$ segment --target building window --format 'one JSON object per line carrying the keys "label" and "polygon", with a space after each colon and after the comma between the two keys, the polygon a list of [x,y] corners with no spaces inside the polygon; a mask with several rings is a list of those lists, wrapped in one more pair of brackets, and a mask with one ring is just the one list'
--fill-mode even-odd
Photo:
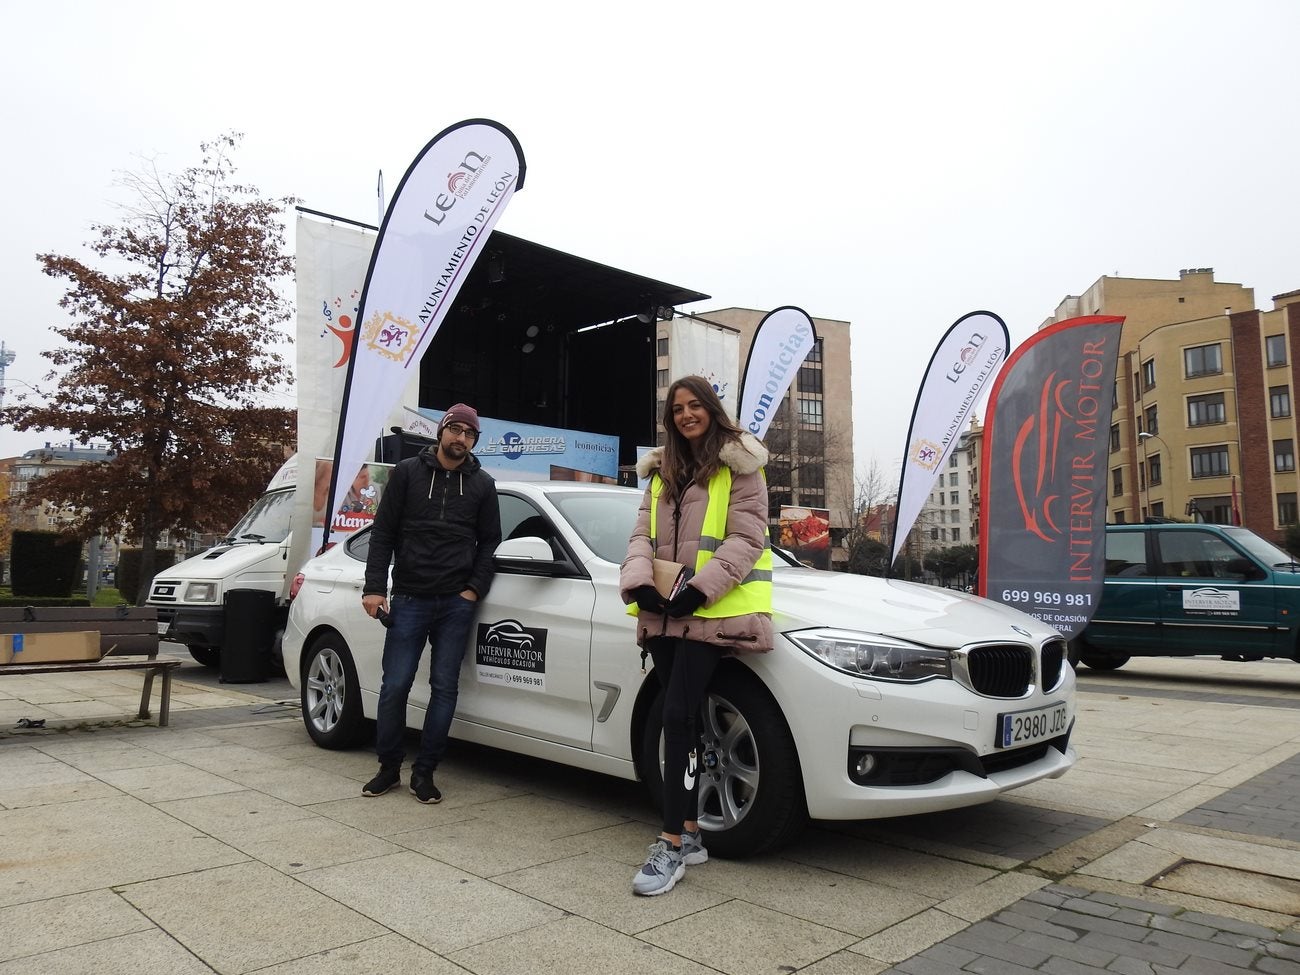
{"label": "building window", "polygon": [[1220,424],[1226,422],[1224,398],[1224,394],[1220,392],[1198,396],[1189,397],[1187,401],[1188,407],[1188,424],[1193,427],[1212,424]]}
{"label": "building window", "polygon": [[1207,447],[1196,447],[1191,449],[1191,473],[1193,478],[1226,476],[1229,472],[1228,459],[1228,450],[1226,444]]}
{"label": "building window", "polygon": [[1266,361],[1270,368],[1287,364],[1287,354],[1285,336],[1281,334],[1266,336]]}
{"label": "building window", "polygon": [[819,363],[823,361],[823,339],[819,337],[815,341],[812,348],[806,358],[806,362],[814,362]]}
{"label": "building window", "polygon": [[957,452],[950,456],[948,466],[951,468],[956,468],[958,465],[958,459]]}
{"label": "building window", "polygon": [[930,536],[931,540],[937,541],[939,538],[939,529],[936,527],[930,529]]}
{"label": "building window", "polygon": [[1282,526],[1297,524],[1297,495],[1294,491],[1277,494],[1278,523]]}
{"label": "building window", "polygon": [[1109,448],[1110,452],[1117,452],[1120,448],[1120,429],[1118,424],[1112,424],[1110,428],[1110,437]]}
{"label": "building window", "polygon": [[800,423],[815,428],[821,428],[823,421],[823,405],[821,400],[812,399],[800,397],[798,400],[799,416]]}
{"label": "building window", "polygon": [[1273,440],[1274,471],[1279,472],[1295,471],[1294,441],[1290,439]]}
{"label": "building window", "polygon": [[1134,399],[1136,401],[1141,399],[1141,390],[1140,373],[1135,372],[1133,381]]}
{"label": "building window", "polygon": [[1151,505],[1151,517],[1160,518],[1164,517],[1164,506],[1163,502],[1153,502]]}
{"label": "building window", "polygon": [[1126,524],[1126,513],[1123,509],[1119,509],[1114,512],[1114,517],[1113,524]]}
{"label": "building window", "polygon": [[961,540],[961,529],[957,527],[951,528],[951,535],[952,541],[957,542]]}
{"label": "building window", "polygon": [[1150,456],[1147,461],[1148,481],[1150,485],[1157,485],[1162,483],[1162,466],[1160,454]]}
{"label": "building window", "polygon": [[1208,523],[1219,524],[1232,524],[1231,504],[1229,496],[1194,499],[1197,511],[1200,513],[1201,519]]}
{"label": "building window", "polygon": [[1159,433],[1158,412],[1158,407],[1155,405],[1148,407],[1145,411],[1146,432],[1155,435]]}
{"label": "building window", "polygon": [[1112,488],[1111,497],[1118,497],[1122,496],[1124,492],[1123,487],[1123,473],[1122,468],[1114,468],[1112,471]]}
{"label": "building window", "polygon": [[1143,363],[1141,369],[1141,387],[1143,391],[1149,390],[1155,387],[1156,381],[1154,358],[1152,358]]}
{"label": "building window", "polygon": [[1291,413],[1290,395],[1288,386],[1283,385],[1269,388],[1270,400],[1270,414],[1272,418],[1290,417]]}
{"label": "building window", "polygon": [[954,487],[958,486],[958,472],[950,470],[948,478],[948,484],[950,487]]}
{"label": "building window", "polygon": [[959,493],[956,491],[951,491],[949,498],[949,503],[952,505],[959,505]]}
{"label": "building window", "polygon": [[666,388],[669,384],[669,369],[658,369],[656,373],[656,384],[657,388]]}
{"label": "building window", "polygon": [[1222,373],[1221,349],[1218,343],[1193,347],[1184,350],[1185,374],[1187,378],[1191,378]]}
{"label": "building window", "polygon": [[801,491],[812,488],[823,489],[825,482],[825,470],[821,464],[809,464],[799,468],[799,484]]}
{"label": "building window", "polygon": [[804,365],[799,368],[797,375],[797,388],[799,392],[822,393],[823,389],[822,383],[823,373],[821,369]]}

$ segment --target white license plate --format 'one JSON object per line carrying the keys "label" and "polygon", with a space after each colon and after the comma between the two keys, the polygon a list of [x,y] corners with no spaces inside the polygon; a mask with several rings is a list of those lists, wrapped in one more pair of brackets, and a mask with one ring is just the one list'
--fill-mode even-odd
{"label": "white license plate", "polygon": [[170,622],[158,621],[157,626],[159,636],[165,636],[168,632],[170,626]]}
{"label": "white license plate", "polygon": [[1068,725],[1068,709],[1066,704],[1060,703],[1036,709],[1000,714],[996,747],[1003,748],[1017,747],[1057,737],[1065,733]]}

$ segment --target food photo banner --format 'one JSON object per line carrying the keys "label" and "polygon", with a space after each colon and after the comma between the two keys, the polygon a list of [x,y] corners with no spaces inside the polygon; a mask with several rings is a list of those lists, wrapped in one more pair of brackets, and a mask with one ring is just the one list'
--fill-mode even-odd
{"label": "food photo banner", "polygon": [[329,496],[329,512],[338,513],[347,486],[368,456],[384,424],[453,303],[473,264],[514,192],[524,184],[525,166],[521,147],[512,132],[494,121],[479,119],[461,122],[442,131],[422,149],[404,175],[385,214],[362,291],[339,424]]}
{"label": "food photo banner", "polygon": [[900,475],[890,566],[896,560],[922,508],[967,425],[968,418],[983,389],[1007,356],[1009,341],[1008,329],[1000,317],[988,311],[974,311],[957,320],[939,341],[926,370],[917,395],[907,437],[907,448]]}
{"label": "food photo banner", "polygon": [[1069,639],[1082,631],[1095,611],[1103,588],[1109,437],[1119,341],[1124,318],[1091,315],[1059,323],[1040,330],[1015,350],[993,386],[986,417],[981,467],[979,593],[1035,616]]}

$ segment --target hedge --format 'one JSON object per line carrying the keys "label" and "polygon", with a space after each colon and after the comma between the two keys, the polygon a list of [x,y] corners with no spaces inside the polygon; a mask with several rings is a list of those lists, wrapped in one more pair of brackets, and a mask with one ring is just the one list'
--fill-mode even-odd
{"label": "hedge", "polygon": [[11,584],[14,597],[70,597],[80,580],[81,541],[77,539],[53,532],[13,531],[11,545]]}

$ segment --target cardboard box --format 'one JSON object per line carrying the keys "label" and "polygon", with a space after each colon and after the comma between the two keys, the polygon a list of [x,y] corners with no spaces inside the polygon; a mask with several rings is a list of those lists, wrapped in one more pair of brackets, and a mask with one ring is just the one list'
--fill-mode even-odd
{"label": "cardboard box", "polygon": [[101,657],[101,639],[99,630],[88,631],[0,634],[0,665],[30,663],[98,661]]}

